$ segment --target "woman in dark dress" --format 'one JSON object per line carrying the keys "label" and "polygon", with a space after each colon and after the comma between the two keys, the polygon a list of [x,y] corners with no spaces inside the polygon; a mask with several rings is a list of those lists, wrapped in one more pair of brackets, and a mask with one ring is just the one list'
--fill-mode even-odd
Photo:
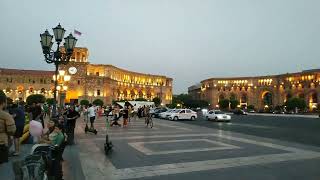
{"label": "woman in dark dress", "polygon": [[127,106],[126,105],[123,111],[123,127],[126,127],[128,125],[129,111]]}

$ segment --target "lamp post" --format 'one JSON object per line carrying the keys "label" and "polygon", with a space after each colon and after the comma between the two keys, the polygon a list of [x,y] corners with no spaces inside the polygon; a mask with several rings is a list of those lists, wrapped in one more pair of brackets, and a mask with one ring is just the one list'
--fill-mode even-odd
{"label": "lamp post", "polygon": [[[58,80],[57,75],[58,77],[58,71],[59,65],[69,63],[71,57],[73,53],[74,48],[76,44],[77,40],[71,33],[65,38],[64,37],[65,29],[61,27],[60,23],[59,25],[54,28],[53,29],[55,40],[57,44],[57,46],[56,51],[52,50],[53,41],[52,43],[53,36],[47,30],[42,34],[40,34],[41,42],[40,40],[45,60],[48,64],[54,64],[55,66],[55,75],[54,96],[54,100],[52,113],[52,117],[56,117],[56,107],[57,101],[56,101]],[[60,43],[61,45],[63,39],[65,40],[64,45],[65,50],[64,52],[60,51]]]}
{"label": "lamp post", "polygon": [[68,88],[69,87],[64,84],[69,81],[70,81],[71,77],[71,76],[66,74],[64,70],[59,70],[58,73],[57,78],[54,74],[53,79],[55,81],[57,81],[57,91],[59,91],[60,99],[60,107],[62,107],[64,103],[65,95],[66,92]]}

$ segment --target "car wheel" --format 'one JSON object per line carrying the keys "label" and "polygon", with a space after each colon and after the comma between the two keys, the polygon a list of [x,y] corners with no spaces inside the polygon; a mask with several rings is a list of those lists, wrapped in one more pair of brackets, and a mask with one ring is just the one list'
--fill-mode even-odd
{"label": "car wheel", "polygon": [[206,115],[206,120],[209,121],[209,117],[207,116]]}
{"label": "car wheel", "polygon": [[175,121],[179,120],[178,119],[178,117],[176,116],[172,119]]}
{"label": "car wheel", "polygon": [[195,116],[193,116],[192,115],[191,120],[195,120]]}
{"label": "car wheel", "polygon": [[215,116],[214,121],[218,121],[218,118],[216,117]]}

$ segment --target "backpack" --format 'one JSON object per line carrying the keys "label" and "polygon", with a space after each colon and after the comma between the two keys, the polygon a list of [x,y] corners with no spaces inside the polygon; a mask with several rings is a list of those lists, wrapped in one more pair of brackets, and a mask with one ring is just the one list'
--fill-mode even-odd
{"label": "backpack", "polygon": [[22,164],[21,168],[22,174],[22,180],[42,180],[46,178],[45,171],[45,162],[41,154],[33,154],[27,156]]}

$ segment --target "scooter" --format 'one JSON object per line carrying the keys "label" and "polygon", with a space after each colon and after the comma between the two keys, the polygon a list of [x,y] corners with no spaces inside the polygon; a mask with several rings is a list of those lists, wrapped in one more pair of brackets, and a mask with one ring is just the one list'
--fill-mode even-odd
{"label": "scooter", "polygon": [[96,135],[98,131],[94,128],[93,127],[91,128],[88,127],[88,124],[86,124],[85,129],[85,133],[90,132],[95,134]]}
{"label": "scooter", "polygon": [[89,128],[88,125],[88,119],[89,119],[87,115],[85,119],[86,120],[85,133],[90,132],[95,134],[96,135],[98,131],[94,128],[93,127]]}

